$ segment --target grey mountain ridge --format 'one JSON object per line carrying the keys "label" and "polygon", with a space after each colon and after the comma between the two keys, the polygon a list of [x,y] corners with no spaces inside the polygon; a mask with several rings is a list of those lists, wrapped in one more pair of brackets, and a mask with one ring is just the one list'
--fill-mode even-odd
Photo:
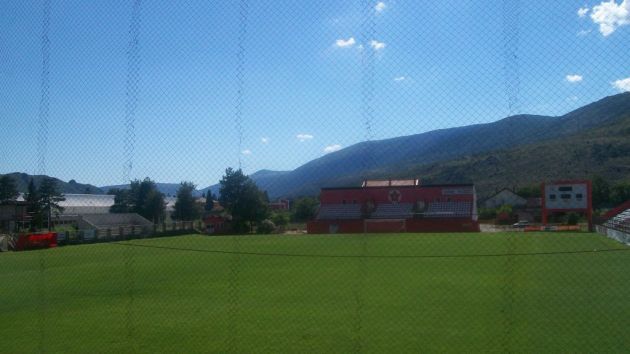
{"label": "grey mountain ridge", "polygon": [[[266,190],[271,198],[282,197],[294,197],[302,195],[316,195],[321,187],[329,187],[349,185],[359,185],[361,179],[367,176],[388,178],[398,173],[386,171],[400,171],[409,170],[411,166],[425,165],[452,160],[487,152],[509,149],[571,136],[598,127],[618,121],[630,112],[630,93],[623,93],[605,98],[558,117],[533,115],[518,115],[505,118],[496,122],[436,130],[424,133],[356,144],[313,160],[291,171],[278,172],[266,171],[262,175],[252,174],[251,176],[261,189]],[[218,185],[209,188],[216,190]]]}
{"label": "grey mountain ridge", "polygon": [[[624,120],[630,116],[630,92],[607,97],[558,117],[522,114],[505,118],[496,122],[436,130],[418,134],[367,142],[361,142],[310,161],[291,171],[261,170],[249,175],[262,190],[266,190],[271,198],[317,195],[321,187],[356,185],[365,177],[400,177],[404,173],[422,173],[429,167],[435,169],[437,165],[488,153],[522,148],[546,142],[559,141]],[[88,186],[95,194],[105,193],[111,188],[120,188],[125,186],[106,186],[99,188],[88,185],[63,183],[63,193],[82,193]],[[179,183],[156,183],[162,193],[172,196],[176,194]],[[216,184],[196,191],[198,196],[210,190],[217,196],[220,185]],[[24,191],[29,177],[25,174],[19,174],[19,190]],[[491,160],[477,161],[475,165],[496,169],[497,163],[488,164]],[[406,177],[424,177],[410,175]]]}

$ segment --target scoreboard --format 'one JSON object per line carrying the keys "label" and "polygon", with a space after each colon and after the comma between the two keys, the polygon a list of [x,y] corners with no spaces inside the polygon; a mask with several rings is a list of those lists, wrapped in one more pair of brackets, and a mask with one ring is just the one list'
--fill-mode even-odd
{"label": "scoreboard", "polygon": [[589,221],[589,227],[592,227],[592,188],[591,181],[584,180],[580,181],[562,181],[550,183],[544,183],[541,188],[542,192],[542,208],[543,224],[547,224],[548,214],[558,212],[576,212],[585,214]]}
{"label": "scoreboard", "polygon": [[589,196],[588,185],[585,183],[568,183],[566,184],[546,184],[544,192],[545,204],[546,208],[550,210],[585,210],[588,208]]}

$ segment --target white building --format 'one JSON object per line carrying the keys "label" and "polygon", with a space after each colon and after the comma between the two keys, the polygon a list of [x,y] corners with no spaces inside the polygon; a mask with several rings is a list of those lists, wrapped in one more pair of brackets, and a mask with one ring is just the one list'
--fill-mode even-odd
{"label": "white building", "polygon": [[509,205],[513,207],[525,207],[527,204],[527,199],[523,198],[518,195],[513,191],[507,188],[503,189],[488,199],[483,203],[485,208],[496,208],[500,207],[504,205]]}

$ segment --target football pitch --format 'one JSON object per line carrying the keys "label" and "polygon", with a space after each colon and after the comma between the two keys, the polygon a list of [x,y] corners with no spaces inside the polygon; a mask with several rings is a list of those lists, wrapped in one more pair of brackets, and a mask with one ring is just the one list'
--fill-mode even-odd
{"label": "football pitch", "polygon": [[626,246],[592,233],[481,233],[477,234],[450,234],[251,236],[213,237],[194,235],[64,247],[46,250],[0,254],[0,353],[45,352],[79,353],[122,352],[270,352],[375,352],[622,352],[630,348],[630,252]]}

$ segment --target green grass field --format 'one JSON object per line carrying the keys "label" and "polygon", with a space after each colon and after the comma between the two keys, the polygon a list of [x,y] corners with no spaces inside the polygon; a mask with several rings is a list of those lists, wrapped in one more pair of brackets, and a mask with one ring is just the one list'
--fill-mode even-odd
{"label": "green grass field", "polygon": [[[625,246],[592,233],[519,234],[438,234],[302,236],[256,236],[228,237],[186,236],[131,241],[135,246],[100,244],[62,247],[48,250],[0,254],[0,353],[38,352],[89,353],[114,352],[273,352],[484,352],[624,352],[630,347],[630,255]],[[224,253],[239,249],[240,255]]]}

